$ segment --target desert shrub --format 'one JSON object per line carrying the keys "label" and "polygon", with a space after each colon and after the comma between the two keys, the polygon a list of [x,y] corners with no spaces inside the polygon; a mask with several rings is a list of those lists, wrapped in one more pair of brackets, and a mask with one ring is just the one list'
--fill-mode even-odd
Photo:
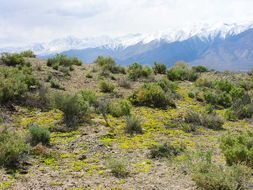
{"label": "desert shrub", "polygon": [[211,114],[203,114],[202,117],[202,125],[207,128],[217,130],[222,129],[222,127],[224,123],[224,119],[218,115],[214,113],[209,113]]}
{"label": "desert shrub", "polygon": [[96,60],[95,59],[95,63],[101,67],[104,72],[106,71],[110,71],[112,73],[121,73],[125,74],[126,73],[125,68],[120,66],[116,64],[115,60],[111,57],[98,56]]}
{"label": "desert shrub", "polygon": [[137,79],[142,78],[146,78],[150,76],[151,76],[152,72],[152,69],[146,66],[144,66],[138,63],[134,63],[128,67],[128,75],[129,79],[136,81]]}
{"label": "desert shrub", "polygon": [[165,64],[163,64],[155,62],[153,68],[153,70],[155,74],[166,74],[166,72],[167,68]]}
{"label": "desert shrub", "polygon": [[95,59],[95,63],[99,65],[101,67],[108,65],[116,65],[116,64],[115,60],[111,57],[98,56],[96,60]]}
{"label": "desert shrub", "polygon": [[0,133],[0,165],[3,166],[10,167],[14,167],[17,165],[22,154],[28,150],[29,146],[25,143],[25,139],[20,135],[16,133],[12,132],[5,131]]}
{"label": "desert shrub", "polygon": [[89,104],[88,102],[83,100],[83,98],[80,94],[68,95],[57,94],[55,97],[55,107],[63,112],[64,116],[64,121],[67,127],[72,128],[77,126],[78,122],[79,122],[82,120],[83,116],[87,116],[89,113]]}
{"label": "desert shrub", "polygon": [[50,57],[47,61],[47,66],[52,67],[57,70],[58,70],[59,66],[66,67],[70,67],[74,65],[78,65],[78,66],[82,65],[82,61],[81,61],[75,57],[69,57],[65,55],[57,54],[55,57],[51,58]]}
{"label": "desert shrub", "polygon": [[188,111],[185,116],[184,119],[185,122],[189,124],[191,124],[197,126],[202,126],[211,129],[217,130],[222,129],[224,122],[223,118],[221,117],[215,113],[206,114],[204,113],[200,113],[192,111]]}
{"label": "desert shrub", "polygon": [[87,73],[86,76],[86,78],[93,78],[93,75],[91,73]]}
{"label": "desert shrub", "polygon": [[188,97],[193,99],[194,97],[195,99],[195,93],[191,92],[189,92],[188,95]]}
{"label": "desert shrub", "polygon": [[198,126],[202,125],[202,115],[200,113],[192,111],[188,111],[185,116],[184,119],[186,123],[192,123],[190,124],[200,125]]}
{"label": "desert shrub", "polygon": [[100,88],[101,92],[108,93],[110,93],[114,91],[115,87],[112,83],[108,81],[102,80],[100,83]]}
{"label": "desert shrub", "polygon": [[36,56],[33,51],[29,50],[25,51],[24,51],[20,53],[21,56],[29,58],[36,58]]}
{"label": "desert shrub", "polygon": [[137,133],[138,135],[138,133],[141,134],[143,133],[142,126],[141,128],[142,123],[140,119],[134,116],[130,116],[126,118],[126,121],[125,132],[131,134]]}
{"label": "desert shrub", "polygon": [[248,187],[248,182],[250,178],[250,169],[245,166],[241,165],[234,165],[229,167],[227,166],[220,166],[216,165],[209,161],[202,161],[194,165],[193,170],[192,178],[195,182],[198,187],[205,190],[232,190],[247,189]]}
{"label": "desert shrub", "polygon": [[131,103],[129,101],[125,100],[120,100],[118,101],[114,101],[110,103],[109,108],[109,112],[112,116],[117,117],[125,116],[129,116],[131,111]]}
{"label": "desert shrub", "polygon": [[91,90],[83,90],[78,93],[78,94],[82,100],[82,101],[87,102],[90,106],[94,106],[97,102],[97,98],[95,92]]}
{"label": "desert shrub", "polygon": [[143,106],[147,106],[161,108],[165,108],[169,105],[174,106],[172,98],[166,94],[160,86],[159,84],[155,83],[148,83],[146,84],[145,84],[140,88],[136,91],[134,93],[130,98],[130,101],[135,105]]}
{"label": "desert shrub", "polygon": [[178,125],[181,130],[187,133],[189,133],[196,132],[199,126],[195,125],[196,124],[189,123],[179,122]]}
{"label": "desert shrub", "polygon": [[195,81],[195,85],[198,87],[208,87],[208,88],[212,87],[212,81],[206,78],[199,78]]}
{"label": "desert shrub", "polygon": [[15,53],[12,54],[8,53],[3,53],[1,57],[1,59],[5,65],[6,64],[8,66],[30,66],[30,63],[26,62],[24,58],[21,54]]}
{"label": "desert shrub", "polygon": [[161,78],[163,79],[158,80],[158,82],[157,82],[162,89],[166,92],[174,92],[178,89],[178,85],[174,82],[170,81],[166,78]]}
{"label": "desert shrub", "polygon": [[36,101],[37,103],[37,107],[42,109],[43,111],[48,110],[51,106],[52,101],[51,99],[51,95],[48,91],[48,88],[43,85],[38,89],[38,97]]}
{"label": "desert shrub", "polygon": [[71,70],[72,66],[68,67],[60,66],[57,64],[56,63],[53,67],[53,69],[58,70],[64,74],[66,76],[70,76],[70,71],[73,71]]}
{"label": "desert shrub", "polygon": [[252,88],[253,90],[253,82],[251,79],[250,81],[248,80],[246,81],[241,81],[240,83],[240,87],[241,87],[247,91],[251,90]]}
{"label": "desert shrub", "polygon": [[184,63],[179,63],[181,62],[177,63],[171,68],[167,71],[167,75],[168,79],[172,80],[173,81],[179,80],[182,81],[186,80],[191,81],[195,81],[198,77],[198,75],[191,67]]}
{"label": "desert shrub", "polygon": [[52,79],[51,78],[50,83],[51,88],[59,89],[60,90],[64,90],[64,89],[60,84],[58,80]]}
{"label": "desert shrub", "polygon": [[54,70],[58,70],[59,68],[59,64],[57,63],[55,64],[53,64],[52,67]]}
{"label": "desert shrub", "polygon": [[233,86],[229,92],[229,93],[231,96],[233,100],[235,100],[240,98],[245,94],[245,90],[243,88],[239,87]]}
{"label": "desert shrub", "polygon": [[229,93],[233,86],[234,85],[230,82],[226,80],[216,80],[214,81],[213,82],[213,88],[220,90],[223,92],[225,92]]}
{"label": "desert shrub", "polygon": [[226,80],[213,80],[211,86],[205,86],[211,88],[207,90],[204,93],[204,98],[206,102],[213,105],[217,107],[221,107],[228,108],[232,105],[233,102],[237,101],[237,99],[241,99],[241,97],[245,94],[245,90],[242,88]]}
{"label": "desert shrub", "polygon": [[30,141],[32,145],[36,145],[40,143],[42,143],[44,145],[48,145],[50,142],[50,131],[47,129],[40,126],[36,124],[30,124],[29,127],[30,137]]}
{"label": "desert shrub", "polygon": [[29,70],[27,70],[24,68],[22,69],[1,67],[0,70],[0,104],[3,104],[13,100],[18,101],[19,101],[23,98],[25,98],[25,95],[29,92],[31,87],[34,86],[39,86],[38,82]]}
{"label": "desert shrub", "polygon": [[108,118],[107,117],[109,113],[109,103],[110,103],[108,99],[104,97],[103,97],[99,99],[96,104],[95,107],[98,113],[102,114],[103,117],[105,121],[107,126],[109,126]]}
{"label": "desert shrub", "polygon": [[185,147],[181,146],[177,146],[166,143],[164,144],[160,144],[152,147],[150,151],[150,157],[153,158],[168,158],[180,155],[185,149]]}
{"label": "desert shrub", "polygon": [[226,111],[226,116],[228,120],[234,120],[247,118],[251,118],[253,115],[253,103],[251,102],[251,98],[248,94],[244,94],[240,99],[239,97],[233,101],[231,108]]}
{"label": "desert shrub", "polygon": [[132,88],[131,87],[131,84],[129,80],[125,78],[120,78],[118,81],[118,85],[121,87],[128,89]]}
{"label": "desert shrub", "polygon": [[236,134],[229,133],[221,138],[221,144],[220,146],[224,155],[226,159],[227,164],[230,165],[243,163],[252,168],[253,168],[253,132],[251,131],[246,131],[248,132],[244,132]]}
{"label": "desert shrub", "polygon": [[129,173],[127,169],[127,165],[125,161],[122,159],[116,158],[118,159],[114,158],[110,158],[107,162],[107,167],[109,168],[113,175],[115,175],[117,177],[126,177],[128,174]]}
{"label": "desert shrub", "polygon": [[214,90],[208,90],[204,92],[204,98],[206,102],[206,103],[211,104],[215,106],[222,106],[226,108],[230,107],[232,103],[232,98],[229,93],[223,92],[218,92]]}
{"label": "desert shrub", "polygon": [[208,72],[208,68],[204,66],[200,66],[202,65],[198,66],[195,66],[191,68],[194,70],[194,71],[199,73]]}

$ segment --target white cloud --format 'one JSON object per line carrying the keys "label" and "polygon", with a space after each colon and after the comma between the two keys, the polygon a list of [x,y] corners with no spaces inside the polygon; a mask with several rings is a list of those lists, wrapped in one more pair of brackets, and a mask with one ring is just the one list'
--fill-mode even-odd
{"label": "white cloud", "polygon": [[78,37],[84,37],[106,35],[114,36],[117,35],[124,35],[130,33],[137,33],[150,32],[165,29],[171,27],[181,27],[185,25],[190,25],[200,22],[204,23],[227,22],[239,22],[247,20],[253,20],[253,13],[251,9],[253,2],[252,0],[163,0],[125,0],[121,1],[117,0],[47,0],[0,0],[0,47],[5,45],[16,44],[21,44],[35,42],[48,41],[52,39],[72,35]]}

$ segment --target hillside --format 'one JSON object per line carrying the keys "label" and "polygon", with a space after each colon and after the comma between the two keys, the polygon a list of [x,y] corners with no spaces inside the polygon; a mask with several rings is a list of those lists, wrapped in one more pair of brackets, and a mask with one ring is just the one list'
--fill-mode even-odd
{"label": "hillside", "polygon": [[[253,109],[252,98],[253,80],[252,73],[240,73],[209,71],[204,67],[191,67],[185,63],[179,62],[172,69],[160,64],[153,68],[135,64],[125,67],[117,65],[113,59],[108,57],[99,57],[93,64],[82,64],[79,60],[62,56],[55,57],[47,61],[36,58],[30,53],[3,55],[0,65],[0,164],[0,189],[69,189],[73,190],[100,189],[147,189],[194,190],[200,187],[204,189],[249,189],[253,187],[252,169],[252,133],[247,134],[248,130],[252,131],[252,123]],[[245,135],[241,144],[239,135]],[[12,56],[17,56],[15,60]]]}

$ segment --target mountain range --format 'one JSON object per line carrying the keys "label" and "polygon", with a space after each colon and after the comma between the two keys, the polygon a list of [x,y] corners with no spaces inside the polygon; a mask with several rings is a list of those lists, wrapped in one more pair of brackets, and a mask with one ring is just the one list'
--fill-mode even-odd
{"label": "mountain range", "polygon": [[184,61],[194,65],[204,65],[217,70],[224,70],[245,71],[253,68],[253,23],[237,24],[229,24],[221,23],[214,25],[196,25],[192,27],[180,29],[170,29],[148,34],[133,34],[121,37],[113,38],[105,36],[81,39],[73,37],[68,37],[61,39],[57,39],[47,43],[38,43],[22,47],[14,47],[0,48],[0,52],[17,52],[29,49],[33,50],[39,57],[46,58],[59,53],[78,57],[86,63],[90,63],[94,61],[98,55],[110,56],[114,57],[119,64],[128,65],[134,62],[138,62],[149,65],[153,64],[155,61],[164,63],[170,67],[177,61]]}

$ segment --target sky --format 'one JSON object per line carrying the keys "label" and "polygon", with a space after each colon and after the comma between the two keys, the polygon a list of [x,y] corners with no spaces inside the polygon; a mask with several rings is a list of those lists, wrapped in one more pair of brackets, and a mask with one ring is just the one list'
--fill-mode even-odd
{"label": "sky", "polygon": [[114,37],[137,33],[148,33],[175,27],[178,28],[188,25],[193,25],[199,23],[213,24],[218,22],[237,23],[248,21],[253,21],[253,0],[0,0],[0,47],[6,46],[21,45],[39,42],[44,42],[68,36],[74,36],[80,38],[103,36],[103,35]]}

